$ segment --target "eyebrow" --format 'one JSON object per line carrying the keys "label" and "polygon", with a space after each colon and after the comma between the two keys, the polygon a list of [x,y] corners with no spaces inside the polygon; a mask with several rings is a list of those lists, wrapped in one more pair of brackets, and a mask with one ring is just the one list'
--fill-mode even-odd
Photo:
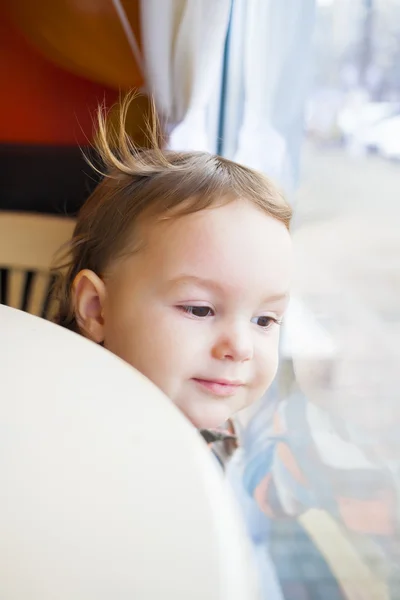
{"label": "eyebrow", "polygon": [[182,284],[193,284],[201,287],[218,291],[222,291],[223,287],[221,284],[214,280],[200,277],[191,275],[182,275],[168,281],[167,286],[171,287]]}
{"label": "eyebrow", "polygon": [[[214,290],[218,292],[223,292],[225,287],[217,281],[211,279],[190,275],[182,275],[168,281],[168,287],[172,287],[176,285],[185,284],[193,284],[210,290]],[[276,303],[290,299],[289,298],[289,293],[285,292],[281,293],[274,294],[265,299],[263,303]]]}

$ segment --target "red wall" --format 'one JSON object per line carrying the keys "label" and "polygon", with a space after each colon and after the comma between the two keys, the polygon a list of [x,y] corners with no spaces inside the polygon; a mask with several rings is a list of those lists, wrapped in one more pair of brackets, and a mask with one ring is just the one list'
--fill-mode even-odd
{"label": "red wall", "polygon": [[92,114],[98,102],[105,99],[107,104],[112,104],[117,100],[118,92],[73,75],[50,63],[34,49],[0,11],[0,38],[1,42],[0,63],[0,143],[63,145],[86,145],[91,136],[92,128]]}

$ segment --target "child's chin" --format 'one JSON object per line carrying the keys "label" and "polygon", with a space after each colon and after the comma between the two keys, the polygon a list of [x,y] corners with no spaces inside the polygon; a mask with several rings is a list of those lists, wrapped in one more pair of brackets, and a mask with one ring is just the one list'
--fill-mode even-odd
{"label": "child's chin", "polygon": [[189,403],[185,397],[184,402],[176,402],[177,406],[196,429],[215,429],[224,425],[233,415],[238,410],[231,398],[221,398],[215,399],[208,395],[200,394],[193,394]]}
{"label": "child's chin", "polygon": [[186,416],[197,429],[216,429],[224,425],[231,415],[228,411],[217,411],[217,414],[205,414],[207,413],[200,414],[196,412],[193,414],[187,414]]}

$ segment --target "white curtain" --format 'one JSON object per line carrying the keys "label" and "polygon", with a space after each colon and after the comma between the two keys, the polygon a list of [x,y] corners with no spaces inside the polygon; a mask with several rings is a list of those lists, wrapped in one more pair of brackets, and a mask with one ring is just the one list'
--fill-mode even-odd
{"label": "white curtain", "polygon": [[225,43],[229,21],[232,0],[142,0],[141,5],[142,33],[144,64],[148,85],[148,90],[153,96],[160,113],[167,121],[170,134],[169,145],[172,149],[183,150],[187,149],[208,150],[214,148],[207,129],[207,113],[210,102],[221,75]]}
{"label": "white curtain", "polygon": [[[228,98],[226,103],[237,102],[237,95],[232,88],[238,80],[243,90],[244,100],[239,133],[233,159],[264,172],[279,182],[290,194],[296,182],[300,147],[303,129],[303,112],[310,81],[310,55],[312,31],[314,22],[315,0],[236,0],[234,9],[242,14],[242,19],[233,19],[230,47],[235,48],[235,34],[243,48],[242,74],[234,64],[231,70],[230,90],[232,99]],[[225,129],[229,127],[229,122],[225,122]],[[239,33],[239,26],[242,32],[241,41]]]}

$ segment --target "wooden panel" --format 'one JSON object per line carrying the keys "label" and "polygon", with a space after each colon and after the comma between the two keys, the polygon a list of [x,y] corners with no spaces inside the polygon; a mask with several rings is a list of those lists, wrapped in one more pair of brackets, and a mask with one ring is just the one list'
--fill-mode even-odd
{"label": "wooden panel", "polygon": [[10,269],[39,270],[46,271],[50,269],[55,254],[64,243],[73,235],[74,221],[70,219],[22,213],[16,213],[0,212],[0,265]]}
{"label": "wooden panel", "polygon": [[[43,316],[43,310],[46,306],[47,296],[51,279],[50,271],[55,255],[62,245],[71,239],[75,223],[72,219],[39,215],[35,214],[4,212],[0,211],[0,301],[12,307],[27,311],[38,316]],[[7,269],[7,277],[1,291],[1,281],[2,269]]]}
{"label": "wooden panel", "polygon": [[26,279],[26,274],[24,271],[17,269],[10,269],[8,274],[7,289],[7,304],[11,307],[21,309],[22,305]]}
{"label": "wooden panel", "polygon": [[28,299],[27,308],[27,312],[34,315],[40,316],[42,315],[43,309],[47,296],[50,279],[49,275],[46,273],[42,273],[38,272],[34,274]]}

